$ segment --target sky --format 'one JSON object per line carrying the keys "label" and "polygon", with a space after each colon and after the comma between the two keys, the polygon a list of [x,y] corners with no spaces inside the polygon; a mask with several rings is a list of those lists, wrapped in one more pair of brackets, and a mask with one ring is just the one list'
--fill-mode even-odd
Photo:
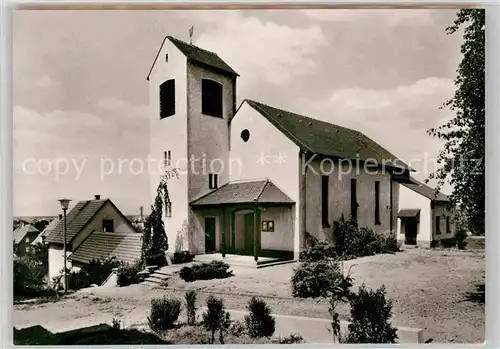
{"label": "sky", "polygon": [[[96,194],[110,198],[126,214],[139,214],[139,206],[150,207],[149,176],[130,166],[130,159],[145,159],[148,154],[148,72],[164,37],[168,34],[189,42],[189,27],[194,26],[193,44],[215,52],[240,74],[237,87],[238,104],[247,98],[318,119],[359,130],[389,150],[416,170],[413,176],[422,181],[435,169],[435,158],[444,143],[426,134],[427,129],[441,125],[454,116],[451,112],[439,108],[454,92],[453,82],[460,59],[461,34],[447,35],[445,29],[455,18],[456,10],[376,10],[264,10],[50,11],[18,10],[13,16],[13,119],[14,215],[56,215],[60,212],[59,198],[68,197],[76,201],[90,199]],[[115,170],[111,175],[101,171],[102,163],[115,163]],[[124,159],[121,172],[117,167],[120,159]],[[445,186],[442,191],[449,193],[451,187]]]}

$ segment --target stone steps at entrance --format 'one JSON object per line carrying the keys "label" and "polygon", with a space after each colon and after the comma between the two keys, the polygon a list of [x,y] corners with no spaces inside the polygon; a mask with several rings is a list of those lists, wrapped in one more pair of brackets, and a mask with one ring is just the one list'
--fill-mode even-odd
{"label": "stone steps at entrance", "polygon": [[263,257],[259,257],[257,262],[255,261],[253,256],[242,255],[228,254],[223,258],[221,253],[213,253],[211,254],[204,254],[196,255],[194,262],[203,263],[209,263],[213,261],[223,261],[231,266],[238,267],[261,268],[276,265],[295,262],[293,260],[289,260],[281,258]]}

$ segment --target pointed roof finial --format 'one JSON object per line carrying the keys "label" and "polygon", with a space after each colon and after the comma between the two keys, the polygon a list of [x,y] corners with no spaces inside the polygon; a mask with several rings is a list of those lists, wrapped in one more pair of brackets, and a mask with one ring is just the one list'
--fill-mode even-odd
{"label": "pointed roof finial", "polygon": [[194,30],[194,26],[191,26],[191,28],[189,30],[190,43],[192,46],[192,39]]}

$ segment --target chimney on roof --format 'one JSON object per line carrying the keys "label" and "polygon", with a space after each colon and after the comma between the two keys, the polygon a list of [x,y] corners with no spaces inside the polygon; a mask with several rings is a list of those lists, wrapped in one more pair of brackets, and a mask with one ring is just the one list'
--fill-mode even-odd
{"label": "chimney on roof", "polygon": [[95,200],[100,200],[100,195],[96,194],[95,196]]}
{"label": "chimney on roof", "polygon": [[58,217],[59,219],[60,221],[63,217],[62,213],[61,215],[60,213]]}

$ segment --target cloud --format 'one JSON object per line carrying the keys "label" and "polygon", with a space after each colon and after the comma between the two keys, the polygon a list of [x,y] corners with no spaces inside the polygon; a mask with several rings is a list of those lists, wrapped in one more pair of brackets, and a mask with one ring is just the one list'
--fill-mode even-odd
{"label": "cloud", "polygon": [[441,124],[453,116],[449,110],[439,110],[440,106],[444,101],[452,96],[454,83],[449,79],[430,77],[415,82],[410,85],[403,85],[392,89],[374,90],[355,88],[337,90],[332,93],[329,98],[317,101],[309,100],[301,100],[296,103],[297,109],[301,114],[313,116],[329,122],[358,130],[362,132],[402,159],[408,161],[412,160],[413,167],[424,177],[433,171],[435,165],[434,160],[443,145],[442,141],[431,137],[426,134],[426,130]]}
{"label": "cloud", "polygon": [[[241,76],[240,82],[243,86],[248,86],[256,82],[282,86],[290,83],[297,75],[313,74],[317,67],[315,56],[318,49],[327,45],[327,41],[320,27],[315,25],[306,27],[295,27],[264,20],[254,17],[245,17],[236,12],[228,11],[220,11],[206,17],[215,24],[201,33],[194,43],[199,46],[218,53],[221,58],[230,63]],[[213,21],[215,17],[218,21]]]}
{"label": "cloud", "polygon": [[323,21],[344,23],[349,22],[368,21],[372,20],[381,21],[390,26],[425,26],[432,23],[432,15],[434,11],[421,9],[321,9],[319,10],[302,10],[303,13],[310,18],[317,20]]}
{"label": "cloud", "polygon": [[130,103],[124,100],[110,97],[106,98],[102,98],[97,101],[97,107],[104,111],[113,113],[114,115],[122,118],[127,117],[133,118],[137,120],[138,116],[141,120],[141,122],[148,122],[148,105],[138,105]]}

